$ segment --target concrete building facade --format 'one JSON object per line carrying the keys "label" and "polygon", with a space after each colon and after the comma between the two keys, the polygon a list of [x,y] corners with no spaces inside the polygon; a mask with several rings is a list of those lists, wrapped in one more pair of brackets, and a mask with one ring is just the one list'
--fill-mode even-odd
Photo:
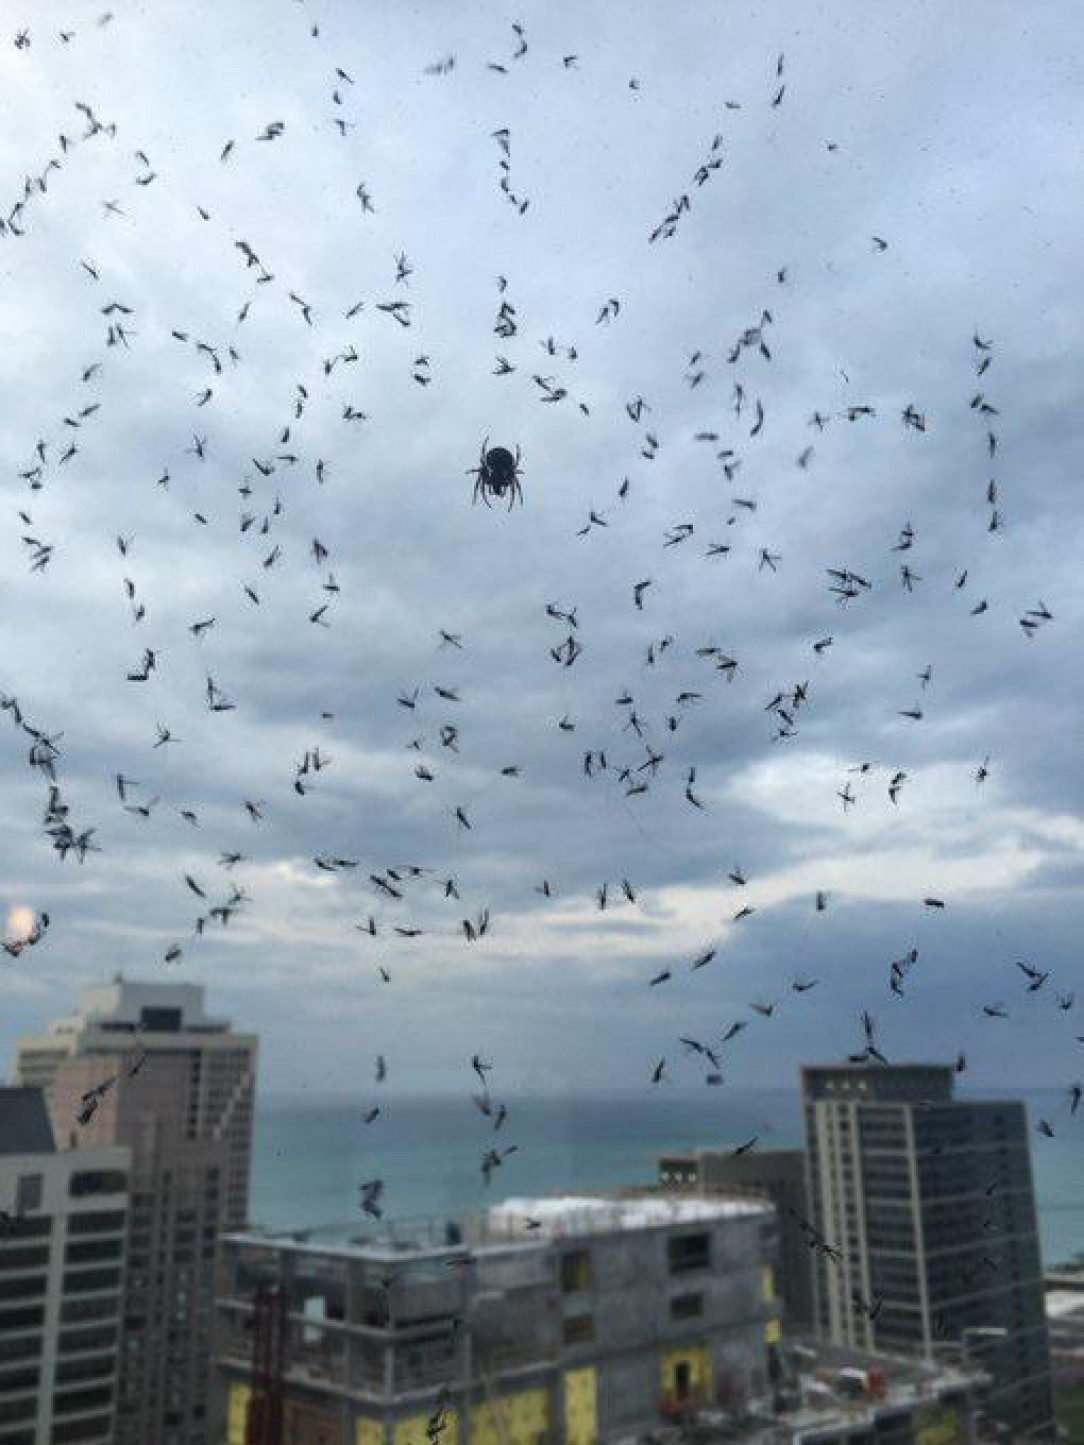
{"label": "concrete building facade", "polygon": [[253,1394],[253,1299],[260,1283],[282,1287],[286,1325],[283,1376],[286,1441],[315,1445],[525,1445],[551,1440],[583,1445],[634,1436],[638,1431],[720,1404],[737,1408],[767,1391],[765,1333],[777,1314],[763,1261],[762,1229],[773,1227],[770,1207],[754,1201],[673,1200],[650,1198],[579,1198],[509,1201],[449,1232],[435,1228],[406,1239],[374,1238],[339,1244],[240,1233],[226,1239],[220,1281],[217,1354],[223,1439],[242,1445]]}
{"label": "concrete building facade", "polygon": [[131,1151],[131,1211],[116,1433],[117,1445],[206,1445],[216,1243],[221,1233],[242,1226],[247,1218],[257,1043],[253,1035],[234,1033],[227,1021],[207,1016],[199,986],[134,983],[118,979],[110,986],[85,990],[78,1014],[52,1022],[43,1036],[19,1039],[15,1078],[44,1087],[57,1137],[85,1143],[127,1145]]}
{"label": "concrete building facade", "polygon": [[778,1283],[785,1324],[790,1328],[801,1330],[810,1328],[813,1316],[812,1293],[812,1255],[800,1222],[808,1216],[804,1151],[796,1149],[755,1151],[736,1157],[730,1149],[701,1148],[693,1150],[671,1152],[658,1159],[658,1180],[663,1189],[705,1192],[734,1190],[762,1195],[776,1207],[779,1238]]}
{"label": "concrete building facade", "polygon": [[0,1089],[0,1445],[106,1444],[113,1440],[128,1198],[129,1151],[119,1146],[58,1151],[40,1089]]}
{"label": "concrete building facade", "polygon": [[866,1350],[911,1351],[929,1357],[939,1342],[960,1341],[982,1359],[992,1382],[984,1407],[1012,1440],[1054,1438],[1051,1374],[1026,1115],[1022,1103],[953,1099],[954,1069],[935,1065],[807,1066],[802,1070],[811,1228],[816,1231],[814,1302],[816,1332],[825,1340]]}

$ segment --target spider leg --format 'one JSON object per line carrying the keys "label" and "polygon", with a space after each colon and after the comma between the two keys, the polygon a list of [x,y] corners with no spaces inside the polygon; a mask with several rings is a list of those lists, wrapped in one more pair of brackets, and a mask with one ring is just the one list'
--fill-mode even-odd
{"label": "spider leg", "polygon": [[487,507],[492,507],[492,504],[489,499],[487,484],[480,479],[481,492],[482,500]]}

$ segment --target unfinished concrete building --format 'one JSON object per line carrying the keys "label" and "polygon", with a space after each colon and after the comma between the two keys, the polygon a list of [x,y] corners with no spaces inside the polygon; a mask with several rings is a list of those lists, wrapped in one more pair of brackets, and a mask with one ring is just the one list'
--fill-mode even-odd
{"label": "unfinished concrete building", "polygon": [[758,1150],[737,1156],[732,1148],[707,1148],[669,1152],[658,1159],[658,1180],[663,1189],[707,1193],[755,1193],[770,1200],[777,1210],[780,1247],[778,1277],[785,1329],[808,1329],[812,1322],[812,1263],[809,1245],[800,1223],[808,1214],[805,1179],[805,1154],[800,1149]]}
{"label": "unfinished concrete building", "polygon": [[[457,1225],[433,1225],[338,1243],[246,1233],[226,1237],[221,1266],[216,1344],[219,1438],[244,1445],[252,1410],[264,1421],[276,1414],[282,1445],[538,1445],[545,1440],[580,1445],[618,1439],[709,1407],[739,1408],[767,1391],[767,1330],[778,1314],[766,1261],[775,1229],[771,1207],[753,1200],[668,1199],[657,1196],[513,1200]],[[261,1350],[257,1292],[265,1302],[271,1291],[280,1303],[281,1353]]]}

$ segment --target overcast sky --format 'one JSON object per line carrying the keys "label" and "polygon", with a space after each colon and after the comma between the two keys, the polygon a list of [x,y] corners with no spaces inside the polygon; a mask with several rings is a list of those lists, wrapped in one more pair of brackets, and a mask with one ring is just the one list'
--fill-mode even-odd
{"label": "overcast sky", "polygon": [[[472,1052],[492,1057],[502,1088],[644,1088],[663,1057],[668,1088],[703,1076],[679,1037],[715,1044],[735,1020],[749,1025],[722,1053],[727,1085],[791,1083],[800,1062],[855,1052],[868,1008],[887,1058],[967,1056],[975,1083],[1069,1085],[1080,1075],[1084,1000],[1058,1008],[1077,989],[1084,827],[1080,747],[1080,276],[1081,20],[1073,3],[594,5],[196,3],[137,7],[119,1],[103,24],[94,5],[9,7],[0,65],[0,321],[6,526],[0,539],[1,690],[60,741],[60,795],[102,851],[61,861],[41,827],[47,790],[8,711],[0,717],[0,897],[13,939],[34,909],[52,917],[43,941],[2,965],[0,1054],[110,974],[205,982],[211,1009],[262,1035],[262,1085],[274,1091],[352,1091],[383,1051],[401,1087],[469,1087]],[[474,467],[484,438],[522,453],[523,508],[471,506]],[[252,898],[227,924],[193,925],[237,883]],[[408,863],[428,870],[391,899],[369,880]],[[851,601],[832,596],[828,567],[869,582]],[[808,683],[790,729],[768,703]],[[915,949],[901,998],[889,992],[889,963]],[[545,606],[575,615],[576,661],[552,659],[572,631]],[[330,765],[293,786],[301,759],[316,746]],[[1041,600],[1054,616],[1028,636],[1019,623]],[[469,943],[461,925],[486,908],[488,933]],[[147,682],[127,681],[148,647],[158,663]],[[494,334],[502,300],[514,308],[515,335]],[[1031,994],[1017,959],[1050,973]],[[207,676],[236,707],[211,712]],[[328,873],[316,856],[357,862]]]}

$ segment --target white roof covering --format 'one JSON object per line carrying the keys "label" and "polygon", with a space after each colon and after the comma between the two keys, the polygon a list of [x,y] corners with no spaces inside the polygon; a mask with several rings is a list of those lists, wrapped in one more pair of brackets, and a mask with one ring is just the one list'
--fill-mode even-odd
{"label": "white roof covering", "polygon": [[613,1232],[770,1214],[771,1206],[765,1203],[743,1199],[699,1198],[680,1198],[658,1195],[626,1198],[571,1195],[567,1196],[509,1199],[487,1211],[487,1220],[498,1228],[511,1227],[521,1234],[530,1221],[537,1221],[538,1232],[550,1235],[571,1235],[579,1233]]}
{"label": "white roof covering", "polygon": [[1045,1294],[1045,1310],[1048,1319],[1055,1319],[1080,1314],[1084,1324],[1084,1291],[1054,1289]]}

